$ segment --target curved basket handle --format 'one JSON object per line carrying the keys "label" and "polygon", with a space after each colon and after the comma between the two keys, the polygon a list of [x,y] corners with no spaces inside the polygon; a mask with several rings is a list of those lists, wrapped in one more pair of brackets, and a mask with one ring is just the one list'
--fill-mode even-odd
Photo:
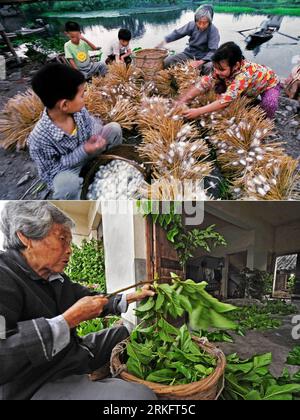
{"label": "curved basket handle", "polygon": [[112,352],[110,362],[110,368],[112,377],[115,378],[119,377],[121,374],[122,373],[126,371],[127,373],[127,367],[125,364],[121,364],[118,369],[115,369],[114,366],[113,362],[116,356],[123,354],[125,350],[129,340],[128,339],[116,345]]}

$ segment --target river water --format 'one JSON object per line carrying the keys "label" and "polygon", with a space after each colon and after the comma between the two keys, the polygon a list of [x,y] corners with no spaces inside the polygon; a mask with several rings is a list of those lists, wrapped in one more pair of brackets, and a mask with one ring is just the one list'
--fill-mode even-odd
{"label": "river water", "polygon": [[[110,45],[116,39],[119,28],[126,27],[132,31],[134,38],[132,42],[132,47],[152,48],[162,41],[165,36],[175,29],[181,27],[193,19],[193,10],[171,10],[160,11],[150,10],[146,12],[134,11],[118,11],[112,12],[108,11],[81,13],[70,13],[59,15],[48,16],[47,20],[51,23],[56,31],[62,31],[64,24],[67,20],[77,20],[82,26],[86,36],[98,46],[102,47],[105,57]],[[214,22],[219,29],[221,34],[221,42],[234,41],[240,45],[245,52],[246,58],[267,65],[272,68],[282,77],[287,76],[300,53],[300,43],[277,33],[271,41],[251,51],[246,51],[245,39],[238,31],[257,27],[266,17],[262,15],[236,14],[230,14],[216,13]],[[285,16],[281,25],[280,32],[295,37],[300,36],[300,18]],[[169,45],[169,48],[179,52],[183,51],[189,38],[185,38]]]}

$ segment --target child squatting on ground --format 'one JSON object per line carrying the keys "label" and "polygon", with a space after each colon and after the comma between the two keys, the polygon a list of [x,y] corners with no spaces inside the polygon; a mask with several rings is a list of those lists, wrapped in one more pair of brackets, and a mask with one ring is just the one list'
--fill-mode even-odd
{"label": "child squatting on ground", "polygon": [[89,161],[105,151],[122,143],[122,130],[119,124],[115,123],[104,125],[101,120],[90,115],[84,106],[85,84],[85,79],[81,72],[62,64],[55,63],[47,65],[37,72],[32,81],[32,87],[35,93],[39,96],[46,108],[41,118],[28,138],[30,156],[36,164],[41,178],[53,192],[53,198],[59,200],[79,200],[81,195],[83,180],[80,176],[81,170]]}
{"label": "child squatting on ground", "polygon": [[239,46],[232,42],[225,43],[217,50],[212,59],[214,67],[213,73],[208,76],[203,76],[199,82],[178,101],[181,103],[187,103],[203,93],[214,89],[219,96],[218,100],[206,106],[200,108],[187,110],[185,117],[192,120],[197,118],[203,115],[219,111],[225,108],[242,95],[246,95],[256,100],[261,95],[261,108],[265,111],[268,118],[273,119],[278,108],[280,92],[281,88],[279,79],[273,70],[265,66],[250,62],[245,59]]}
{"label": "child squatting on ground", "polygon": [[107,73],[107,67],[104,63],[100,62],[92,62],[92,61],[89,55],[89,51],[95,51],[99,49],[84,37],[81,32],[81,29],[78,23],[74,22],[67,22],[65,26],[65,33],[71,39],[65,45],[65,57],[69,62],[72,67],[81,71],[87,80],[91,78],[91,77],[99,75],[104,77]]}
{"label": "child squatting on ground", "polygon": [[130,48],[130,42],[132,38],[131,32],[127,29],[120,29],[118,36],[118,40],[113,43],[110,48],[108,57],[105,64],[110,64],[114,62],[120,63],[121,62],[127,64],[125,65],[130,65],[132,62],[131,56],[132,52]]}

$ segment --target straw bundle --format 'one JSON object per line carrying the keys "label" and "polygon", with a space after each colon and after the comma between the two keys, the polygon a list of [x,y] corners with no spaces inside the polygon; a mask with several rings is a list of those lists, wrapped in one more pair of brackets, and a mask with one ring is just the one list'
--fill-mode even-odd
{"label": "straw bundle", "polygon": [[108,122],[115,122],[120,124],[123,129],[132,130],[136,124],[137,114],[137,108],[131,103],[129,99],[118,99],[114,107],[107,113],[106,120]]}
{"label": "straw bundle", "polygon": [[284,155],[279,158],[274,160],[274,165],[266,167],[262,166],[242,179],[237,179],[234,183],[234,192],[238,198],[254,200],[269,200],[273,201],[280,200],[290,200],[292,197],[293,191],[299,180],[299,173],[297,169],[298,162],[290,157]]}
{"label": "straw bundle", "polygon": [[182,64],[178,64],[170,68],[169,71],[170,74],[174,79],[178,88],[179,94],[183,94],[195,84],[199,81],[200,77],[199,73],[199,69],[193,67],[192,65],[193,61],[186,63]]}
{"label": "straw bundle", "polygon": [[182,121],[176,121],[167,119],[164,124],[156,129],[150,129],[144,132],[143,143],[138,147],[139,155],[153,165],[153,172],[154,178],[166,177],[170,175],[178,180],[195,179],[202,179],[210,174],[212,169],[212,164],[206,161],[209,154],[208,148],[205,142],[198,137],[197,129],[194,124],[186,124]]}
{"label": "straw bundle", "polygon": [[[239,122],[248,118],[248,112],[251,107],[251,100],[246,97],[240,97],[235,101],[231,103],[228,107],[221,111],[201,116],[200,119],[200,127],[204,129],[211,130],[216,130],[223,131],[231,127],[235,122]],[[190,106],[194,108],[204,106],[217,100],[217,95],[213,92],[208,92],[194,99],[194,100]],[[261,108],[256,107],[260,120],[265,120],[265,115]]]}
{"label": "straw bundle", "polygon": [[23,94],[19,94],[9,100],[1,114],[0,121],[0,128],[1,144],[3,148],[7,149],[15,147],[18,149],[22,149],[26,148],[26,142],[27,138],[40,118],[44,108],[42,103],[32,90],[28,90]]}
{"label": "straw bundle", "polygon": [[170,120],[175,121],[184,121],[183,112],[188,108],[184,105],[179,105],[175,103],[169,99],[157,96],[149,98],[150,97],[143,97],[139,113],[137,120],[140,130],[143,133],[149,129],[159,129],[160,127],[168,124]]}
{"label": "straw bundle", "polygon": [[211,199],[203,188],[202,185],[203,185],[201,181],[192,183],[187,180],[187,181],[178,180],[171,176],[163,177],[152,182],[151,185],[144,183],[140,188],[139,193],[139,197],[143,197],[141,198],[152,201],[207,201]]}
{"label": "straw bundle", "polygon": [[87,85],[86,90],[85,101],[85,105],[88,111],[93,115],[99,117],[104,120],[106,119],[108,114],[112,109],[115,103],[115,99],[109,95],[105,91],[101,91],[93,84]]}
{"label": "straw bundle", "polygon": [[271,163],[273,158],[277,156],[281,156],[283,152],[279,144],[275,144],[265,145],[265,140],[272,132],[274,125],[265,119],[262,111],[258,107],[250,109],[242,110],[229,120],[219,119],[215,125],[215,134],[210,140],[215,147],[217,151],[218,160],[222,167],[224,173],[228,175],[235,175],[242,174],[246,172],[254,170],[256,166],[261,165],[262,161],[266,165]]}
{"label": "straw bundle", "polygon": [[158,92],[158,95],[171,98],[175,96],[176,96],[177,92],[174,86],[173,85],[173,80],[172,76],[169,71],[170,70],[163,70],[159,72],[158,72],[154,78],[154,82]]}

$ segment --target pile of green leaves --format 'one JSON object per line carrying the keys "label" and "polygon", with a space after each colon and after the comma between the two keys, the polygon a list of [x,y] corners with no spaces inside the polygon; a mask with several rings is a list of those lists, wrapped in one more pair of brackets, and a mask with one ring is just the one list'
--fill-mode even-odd
{"label": "pile of green leaves", "polygon": [[300,366],[300,346],[296,346],[290,353],[287,360],[287,364],[294,366]]}
{"label": "pile of green leaves", "polygon": [[277,329],[282,325],[282,321],[274,316],[278,317],[285,316],[297,313],[297,308],[293,305],[289,305],[283,302],[279,301],[269,301],[265,306],[259,307],[255,305],[242,308],[229,315],[230,319],[231,319],[239,323],[239,330],[242,334],[250,330],[259,330],[261,331],[271,329]]}
{"label": "pile of green leaves", "polygon": [[105,264],[104,247],[102,242],[101,242],[94,239],[90,241],[84,240],[80,246],[72,245],[73,254],[65,272],[69,276],[72,281],[82,283],[87,286],[97,286],[97,291],[105,293],[106,291],[105,268]]}
{"label": "pile of green leaves", "polygon": [[89,334],[94,333],[113,327],[116,322],[120,320],[120,317],[114,316],[110,317],[102,318],[104,319],[99,318],[81,323],[79,327],[77,329],[77,333],[79,337],[83,337]]}
{"label": "pile of green leaves", "polygon": [[198,381],[207,377],[214,372],[216,364],[216,359],[200,349],[198,345],[192,340],[192,337],[185,324],[178,330],[162,318],[157,322],[148,328],[139,328],[132,333],[130,342],[127,346],[127,351],[128,359],[126,363],[129,372],[139,378],[152,382],[168,385],[174,385],[187,384]]}
{"label": "pile of green leaves", "polygon": [[175,274],[171,274],[172,285],[154,283],[154,288],[157,294],[154,298],[150,297],[141,304],[136,311],[136,315],[143,321],[131,335],[130,342],[127,347],[127,368],[130,373],[140,378],[148,381],[170,385],[188,384],[205,378],[214,372],[216,364],[215,358],[202,351],[194,341],[186,323],[180,328],[176,328],[167,321],[171,318],[176,319],[183,317],[186,312],[188,313],[193,327],[197,329],[213,327],[229,329],[236,329],[236,324],[226,318],[225,314],[237,308],[221,303],[206,292],[206,283],[198,284],[191,280],[182,281]]}
{"label": "pile of green leaves", "polygon": [[270,366],[272,362],[272,354],[268,353],[263,355],[253,357],[252,359],[242,360],[235,354],[227,357],[227,364],[225,378],[225,389],[221,397],[226,400],[290,400],[297,399],[300,392],[300,372],[292,376],[285,368],[281,378],[275,378],[270,372]]}
{"label": "pile of green leaves", "polygon": [[282,301],[278,300],[276,301],[268,301],[266,305],[262,308],[260,308],[260,312],[268,314],[284,316],[296,314],[298,313],[298,310],[296,306],[291,304],[288,304]]}

